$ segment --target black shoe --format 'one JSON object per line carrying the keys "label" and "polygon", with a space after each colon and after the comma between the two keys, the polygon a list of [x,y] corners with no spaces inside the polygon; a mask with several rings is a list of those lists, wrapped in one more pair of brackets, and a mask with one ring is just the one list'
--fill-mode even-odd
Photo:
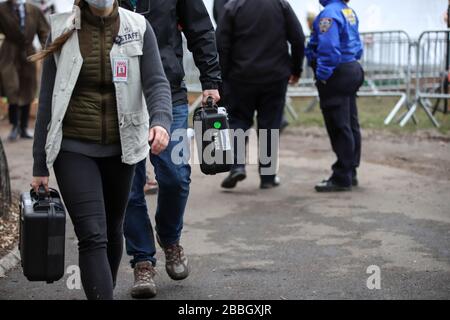
{"label": "black shoe", "polygon": [[315,186],[315,190],[318,192],[336,192],[351,191],[351,186],[342,186],[337,184],[330,179],[326,180],[325,180]]}
{"label": "black shoe", "polygon": [[352,180],[352,185],[353,187],[357,187],[359,184],[359,182],[357,178],[355,177],[353,177]]}
{"label": "black shoe", "polygon": [[22,129],[21,132],[20,137],[23,139],[33,139],[33,135],[29,133],[26,129]]}
{"label": "black shoe", "polygon": [[260,185],[260,189],[269,189],[274,188],[280,186],[280,178],[278,176],[274,176],[276,177],[271,181],[262,181]]}
{"label": "black shoe", "polygon": [[289,122],[285,119],[283,118],[280,128],[280,133],[284,133],[282,132],[289,126]]}
{"label": "black shoe", "polygon": [[235,187],[239,181],[241,181],[245,179],[246,178],[246,174],[245,169],[237,169],[235,170],[230,172],[230,173],[223,181],[221,185],[221,187],[227,189],[231,189]]}
{"label": "black shoe", "polygon": [[10,134],[9,134],[7,139],[10,141],[14,141],[19,137],[20,131],[18,127],[16,126],[14,126],[11,131]]}

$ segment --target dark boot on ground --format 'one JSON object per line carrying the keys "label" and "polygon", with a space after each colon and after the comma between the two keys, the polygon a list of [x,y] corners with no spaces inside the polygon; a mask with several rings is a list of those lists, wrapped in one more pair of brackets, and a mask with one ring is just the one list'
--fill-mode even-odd
{"label": "dark boot on ground", "polygon": [[231,189],[236,187],[237,183],[245,179],[246,179],[246,174],[245,169],[241,168],[239,168],[231,171],[228,176],[224,179],[221,185],[221,187],[227,189]]}
{"label": "dark boot on ground", "polygon": [[331,179],[329,179],[321,182],[315,186],[315,190],[318,192],[338,192],[351,191],[352,187],[350,186],[343,186],[338,184]]}
{"label": "dark boot on ground", "polygon": [[288,126],[289,126],[289,122],[287,121],[285,117],[283,117],[280,127],[280,133],[283,133]]}
{"label": "dark boot on ground", "polygon": [[13,127],[9,135],[8,136],[8,141],[12,141],[10,142],[17,140],[17,138],[18,138],[20,134],[20,130],[19,130],[18,126],[13,126]]}
{"label": "dark boot on ground", "polygon": [[273,180],[267,181],[261,181],[260,188],[261,189],[270,189],[274,188],[279,187],[281,182],[279,177],[277,176],[275,176]]}
{"label": "dark boot on ground", "polygon": [[33,134],[27,131],[30,113],[30,105],[24,105],[19,108],[20,110],[20,114],[21,130],[20,130],[22,140],[23,139],[33,139]]}
{"label": "dark boot on ground", "polygon": [[22,128],[20,131],[20,137],[23,139],[33,139],[33,134],[30,133],[26,128]]}

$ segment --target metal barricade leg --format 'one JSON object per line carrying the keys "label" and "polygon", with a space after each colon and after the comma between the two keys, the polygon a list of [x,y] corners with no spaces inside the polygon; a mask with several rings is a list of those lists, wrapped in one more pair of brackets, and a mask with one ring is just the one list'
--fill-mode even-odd
{"label": "metal barricade leg", "polygon": [[[412,107],[407,104],[406,103],[407,111],[400,116],[398,121],[399,125],[400,123],[405,117],[409,112]],[[415,115],[415,111],[410,118],[410,120],[411,118],[413,122],[416,126],[418,124],[418,120]]]}
{"label": "metal barricade leg", "polygon": [[310,112],[315,108],[318,103],[319,105],[320,100],[318,96],[315,96],[311,101],[309,105],[305,108],[305,112]]}
{"label": "metal barricade leg", "polygon": [[417,102],[415,102],[409,109],[409,110],[401,119],[400,123],[399,123],[401,127],[404,127],[409,120],[413,117],[415,112],[417,109]]}
{"label": "metal barricade leg", "polygon": [[294,108],[293,109],[292,103],[292,99],[288,96],[286,99],[286,103],[285,108],[290,116],[291,116],[293,120],[297,120],[298,119],[298,115]]}
{"label": "metal barricade leg", "polygon": [[421,98],[419,101],[419,103],[420,105],[427,115],[428,117],[436,128],[439,128],[440,126],[439,122],[436,119],[433,115],[432,113],[422,100]]}
{"label": "metal barricade leg", "polygon": [[392,110],[386,118],[384,122],[385,125],[389,125],[396,115],[400,110],[403,106],[407,100],[407,96],[406,94],[402,94],[399,100]]}
{"label": "metal barricade leg", "polygon": [[422,100],[423,99],[419,99],[412,105],[410,109],[405,115],[400,122],[400,126],[403,128],[412,117],[414,121],[414,119],[415,115],[414,115],[417,110],[418,106],[419,105],[425,112],[432,123],[436,128],[439,128],[440,126],[439,122],[435,118],[432,113]]}

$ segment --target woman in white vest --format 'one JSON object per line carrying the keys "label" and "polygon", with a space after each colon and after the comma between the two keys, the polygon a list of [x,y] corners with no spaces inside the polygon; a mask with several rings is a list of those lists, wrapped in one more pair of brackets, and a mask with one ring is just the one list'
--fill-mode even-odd
{"label": "woman in white vest", "polygon": [[122,223],[133,176],[134,164],[146,158],[151,148],[151,153],[158,154],[165,149],[169,141],[169,131],[172,121],[170,88],[162,67],[156,40],[152,28],[142,16],[118,7],[116,0],[76,0],[72,12],[51,15],[51,36],[46,49],[30,58],[32,60],[45,59],[33,150],[34,161],[32,187],[36,189],[43,184],[48,190],[49,170],[53,168],[60,190],[78,237],[79,263],[84,291],[88,299],[112,299],[123,248]]}

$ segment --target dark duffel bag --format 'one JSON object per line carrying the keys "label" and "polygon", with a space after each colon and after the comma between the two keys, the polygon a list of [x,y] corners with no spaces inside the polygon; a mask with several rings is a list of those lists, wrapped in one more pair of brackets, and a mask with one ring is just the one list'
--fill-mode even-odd
{"label": "dark duffel bag", "polygon": [[21,194],[20,201],[20,238],[19,247],[24,276],[30,281],[44,281],[51,283],[62,278],[64,274],[65,236],[66,213],[59,194],[56,190],[50,189],[48,194],[42,186],[37,193],[33,190]]}
{"label": "dark duffel bag", "polygon": [[194,112],[193,118],[195,135],[200,163],[202,173],[209,175],[230,171],[233,160],[232,146],[230,140],[230,133],[227,113],[225,108],[219,107],[213,103],[212,97],[208,97],[207,105],[197,108]]}

